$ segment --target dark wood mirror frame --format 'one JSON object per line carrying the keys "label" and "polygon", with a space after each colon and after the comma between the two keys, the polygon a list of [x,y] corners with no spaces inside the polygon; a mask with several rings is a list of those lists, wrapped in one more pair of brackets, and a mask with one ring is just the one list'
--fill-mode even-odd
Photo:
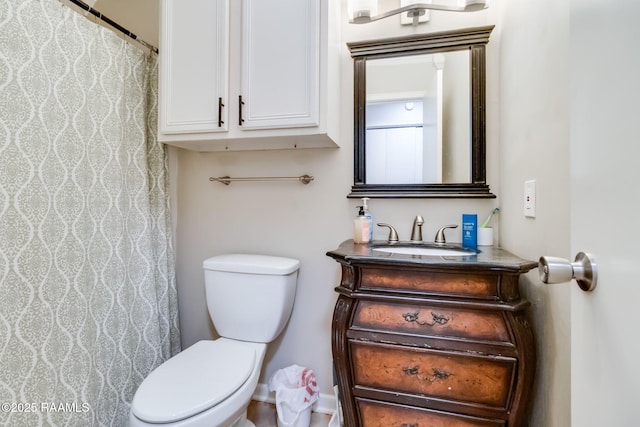
{"label": "dark wood mirror frame", "polygon": [[[495,198],[486,182],[486,95],[485,91],[486,69],[485,48],[494,25],[459,30],[347,43],[354,63],[354,183],[349,198],[369,197],[374,198]],[[469,50],[470,54],[471,98],[472,117],[471,132],[471,183],[424,184],[365,184],[366,119],[366,60],[450,51]]]}

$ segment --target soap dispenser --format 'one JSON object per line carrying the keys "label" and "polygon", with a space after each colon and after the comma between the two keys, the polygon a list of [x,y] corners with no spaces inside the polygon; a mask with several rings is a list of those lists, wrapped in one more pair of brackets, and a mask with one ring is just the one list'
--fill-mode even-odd
{"label": "soap dispenser", "polygon": [[354,243],[358,244],[363,243],[368,243],[370,240],[370,224],[369,220],[365,215],[364,206],[357,206],[358,210],[359,210],[358,215],[354,220],[353,233],[353,237]]}

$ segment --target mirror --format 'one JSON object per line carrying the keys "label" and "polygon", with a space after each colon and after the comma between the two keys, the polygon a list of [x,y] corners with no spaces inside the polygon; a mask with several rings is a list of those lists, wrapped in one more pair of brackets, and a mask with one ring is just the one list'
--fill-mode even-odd
{"label": "mirror", "polygon": [[486,182],[485,133],[485,49],[493,26],[377,40],[347,43],[354,61],[354,109],[355,113],[354,156],[354,184],[348,197],[417,197],[494,198]]}

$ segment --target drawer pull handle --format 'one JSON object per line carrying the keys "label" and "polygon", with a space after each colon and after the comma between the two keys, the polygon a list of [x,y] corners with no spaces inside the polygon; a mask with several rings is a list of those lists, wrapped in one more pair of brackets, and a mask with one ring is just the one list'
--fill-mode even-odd
{"label": "drawer pull handle", "polygon": [[446,379],[451,375],[446,371],[441,369],[435,368],[433,370],[433,376],[428,379],[431,383],[437,379],[442,380]]}
{"label": "drawer pull handle", "polygon": [[404,423],[400,426],[403,427],[419,427],[419,424],[415,423],[407,424],[408,423]]}
{"label": "drawer pull handle", "polygon": [[405,321],[410,323],[414,322],[420,325],[433,326],[437,324],[440,325],[445,325],[451,319],[447,316],[442,314],[431,312],[432,320],[431,322],[425,321],[419,321],[419,312],[409,312],[402,315]]}
{"label": "drawer pull handle", "polygon": [[429,382],[433,382],[437,380],[444,380],[448,378],[451,374],[446,371],[442,369],[436,368],[432,368],[433,374],[427,377],[420,377],[420,370],[419,366],[412,366],[410,367],[402,367],[403,372],[407,375],[413,376],[417,376],[419,379],[428,381]]}
{"label": "drawer pull handle", "polygon": [[419,367],[403,367],[402,369],[405,374],[410,375],[418,375],[419,373]]}

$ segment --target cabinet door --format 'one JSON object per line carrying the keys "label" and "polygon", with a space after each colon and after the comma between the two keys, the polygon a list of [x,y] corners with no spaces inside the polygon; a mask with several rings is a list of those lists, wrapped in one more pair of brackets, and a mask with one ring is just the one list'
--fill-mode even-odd
{"label": "cabinet door", "polygon": [[320,0],[243,0],[242,47],[242,72],[241,93],[243,100],[241,129],[277,128],[319,126],[319,116]]}
{"label": "cabinet door", "polygon": [[227,130],[228,64],[229,60],[228,35],[229,31],[228,0],[162,0],[162,33],[160,47],[159,129],[161,133],[217,132]]}

